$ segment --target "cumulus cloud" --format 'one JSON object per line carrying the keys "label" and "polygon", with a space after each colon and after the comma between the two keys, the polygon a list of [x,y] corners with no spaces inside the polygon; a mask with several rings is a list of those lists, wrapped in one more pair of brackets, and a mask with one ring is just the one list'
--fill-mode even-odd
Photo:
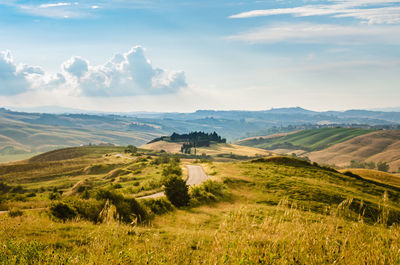
{"label": "cumulus cloud", "polygon": [[14,62],[11,54],[8,50],[0,53],[0,95],[15,95],[26,91],[30,89],[30,85],[27,79],[28,76],[37,72],[41,72],[40,69],[33,67],[26,67],[28,66],[18,67]]}
{"label": "cumulus cloud", "polygon": [[104,64],[93,66],[86,59],[76,56],[72,57],[61,65],[61,72],[54,74],[50,74],[39,67],[26,65],[22,64],[18,65],[14,63],[10,52],[2,52],[0,58],[0,95],[13,95],[23,93],[30,90],[38,90],[59,91],[73,95],[83,96],[98,97],[135,96],[140,95],[169,94],[178,92],[182,88],[187,86],[185,75],[183,71],[170,71],[154,67],[151,62],[146,58],[143,47],[136,46],[126,53],[116,55]]}
{"label": "cumulus cloud", "polygon": [[264,16],[281,15],[285,14],[299,17],[318,16],[345,17],[352,17],[361,20],[370,24],[400,24],[400,5],[399,7],[400,0],[332,0],[330,4],[321,4],[307,5],[290,8],[267,9],[259,10],[253,10],[232,15],[230,18],[247,18]]}
{"label": "cumulus cloud", "polygon": [[76,77],[79,79],[88,71],[88,62],[80,57],[74,56],[63,64],[62,66],[63,70]]}
{"label": "cumulus cloud", "polygon": [[118,96],[131,95],[154,94],[176,93],[180,88],[187,86],[183,72],[172,72],[153,67],[150,61],[146,58],[142,47],[137,46],[132,48],[130,51],[124,54],[117,54],[105,64],[100,66],[90,67],[89,71],[79,81],[79,88],[81,93],[88,96]]}

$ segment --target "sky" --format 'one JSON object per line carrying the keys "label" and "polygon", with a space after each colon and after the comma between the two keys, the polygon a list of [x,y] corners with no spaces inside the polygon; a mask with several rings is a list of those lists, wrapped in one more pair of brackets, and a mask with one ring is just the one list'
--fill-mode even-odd
{"label": "sky", "polygon": [[0,0],[0,107],[27,107],[52,106],[112,112],[152,111],[171,112],[185,112],[200,109],[220,109],[263,110],[272,108],[300,106],[311,110],[336,110],[399,107],[400,94],[400,0],[347,0],[307,1],[257,0],[253,1],[207,0],[114,0],[86,1]]}

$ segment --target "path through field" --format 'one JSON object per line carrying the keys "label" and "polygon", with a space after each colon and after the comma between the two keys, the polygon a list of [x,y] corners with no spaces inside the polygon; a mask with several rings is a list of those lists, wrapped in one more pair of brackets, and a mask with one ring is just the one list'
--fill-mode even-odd
{"label": "path through field", "polygon": [[[186,183],[190,186],[194,186],[199,185],[206,181],[208,177],[205,173],[202,167],[197,165],[189,165],[187,166],[188,172],[188,179]],[[157,193],[137,198],[138,199],[159,198],[165,196],[164,192],[159,192]]]}

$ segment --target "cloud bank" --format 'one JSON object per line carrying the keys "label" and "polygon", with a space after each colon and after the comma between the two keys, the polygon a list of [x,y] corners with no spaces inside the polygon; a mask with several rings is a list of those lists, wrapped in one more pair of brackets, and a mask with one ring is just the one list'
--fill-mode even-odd
{"label": "cloud bank", "polygon": [[400,26],[396,25],[388,26],[374,25],[376,26],[366,25],[347,26],[327,24],[305,23],[287,23],[283,24],[265,27],[261,27],[242,33],[227,37],[228,39],[235,40],[239,40],[251,43],[276,43],[288,41],[292,43],[325,44],[353,45],[368,44],[400,44]]}
{"label": "cloud bank", "polygon": [[7,96],[20,94],[25,92],[38,90],[59,91],[67,94],[79,96],[100,97],[134,96],[138,95],[169,94],[176,93],[181,89],[187,87],[185,75],[183,71],[169,71],[154,67],[150,61],[146,58],[143,47],[135,46],[126,53],[116,55],[104,64],[95,66],[92,66],[89,61],[77,56],[72,57],[61,65],[61,71],[55,74],[51,74],[43,70],[41,67],[15,63],[10,52],[8,51],[0,53],[0,95]]}
{"label": "cloud bank", "polygon": [[350,17],[361,20],[369,24],[400,24],[400,0],[334,0],[329,4],[321,4],[307,5],[290,8],[267,9],[261,10],[253,10],[233,15],[229,17],[234,19],[278,15],[291,15],[297,17],[322,16],[329,16],[338,18],[343,17]]}

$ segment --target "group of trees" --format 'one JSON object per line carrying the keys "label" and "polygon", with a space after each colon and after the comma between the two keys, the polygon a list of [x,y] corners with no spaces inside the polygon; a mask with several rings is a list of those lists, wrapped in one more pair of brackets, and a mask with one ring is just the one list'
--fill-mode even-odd
{"label": "group of trees", "polygon": [[173,133],[170,138],[170,141],[175,142],[184,142],[181,148],[181,152],[184,153],[190,153],[191,149],[192,148],[201,147],[205,147],[210,146],[211,142],[220,143],[226,143],[226,139],[221,137],[215,132],[211,133],[199,132],[192,132],[188,134],[181,134]]}
{"label": "group of trees", "polygon": [[389,166],[387,162],[378,162],[377,164],[374,162],[368,162],[358,161],[352,160],[350,163],[350,167],[353,168],[359,168],[372,169],[376,169],[380,171],[387,172],[388,172],[390,167]]}

